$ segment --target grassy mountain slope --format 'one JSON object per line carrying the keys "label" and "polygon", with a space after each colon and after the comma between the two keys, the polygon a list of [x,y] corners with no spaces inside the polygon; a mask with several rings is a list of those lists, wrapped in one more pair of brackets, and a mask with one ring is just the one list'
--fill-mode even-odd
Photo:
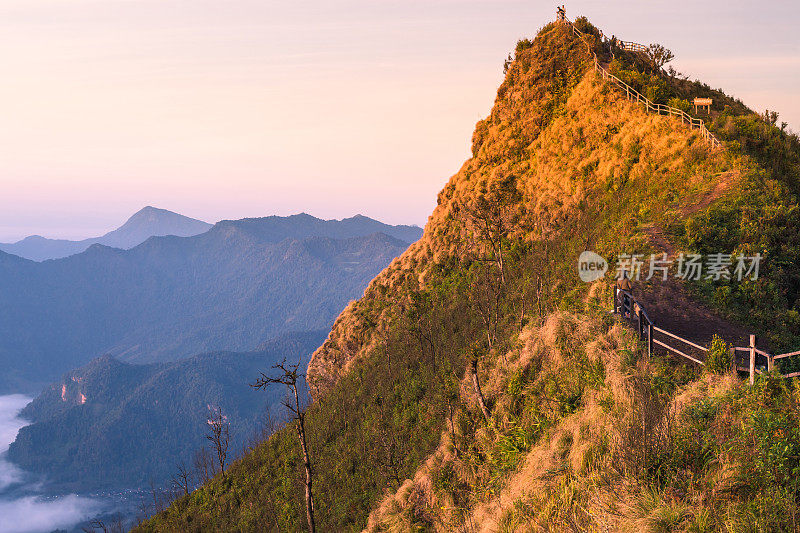
{"label": "grassy mountain slope", "polygon": [[752,388],[732,374],[701,374],[668,358],[647,355],[631,331],[608,319],[606,312],[596,312],[602,303],[589,297],[581,314],[558,312],[549,315],[542,325],[524,330],[518,346],[491,362],[487,390],[496,400],[492,426],[476,424],[476,412],[456,411],[451,424],[446,425],[439,445],[417,472],[384,499],[370,515],[366,531],[757,531],[790,531],[800,511],[796,502],[799,487],[793,473],[798,466],[800,406],[795,389],[780,378],[765,378]]}
{"label": "grassy mountain slope", "polygon": [[[607,284],[584,285],[574,271],[579,252],[593,249],[612,261],[622,252],[648,253],[662,246],[650,230],[658,228],[669,246],[687,250],[761,251],[766,257],[758,282],[704,282],[687,290],[745,320],[760,315],[783,318],[761,324],[760,331],[787,345],[798,330],[793,315],[798,296],[793,270],[781,262],[798,250],[789,217],[797,217],[797,141],[735,103],[708,120],[729,145],[713,153],[698,136],[671,118],[648,115],[593,75],[586,47],[565,26],[547,25],[533,41],[520,41],[490,116],[476,125],[472,156],[444,188],[422,238],[370,283],[363,298],[349,305],[309,364],[309,379],[316,398],[307,417],[310,448],[315,467],[315,497],[319,529],[326,531],[352,531],[364,528],[373,509],[372,527],[388,531],[493,529],[501,517],[512,531],[534,519],[525,514],[510,516],[507,499],[495,501],[501,491],[514,491],[515,472],[548,451],[549,439],[584,416],[596,431],[613,426],[596,405],[625,420],[638,411],[654,386],[663,405],[706,379],[693,370],[661,362],[639,363],[640,354],[622,329],[609,323]],[[299,450],[293,428],[284,429],[211,482],[142,525],[142,530],[302,530],[304,515]],[[662,494],[685,464],[654,478],[650,463],[621,470],[619,483],[635,494]],[[638,74],[643,91],[652,85],[665,89],[659,98],[680,99],[693,85],[636,70],[642,62],[617,50],[616,68]],[[558,464],[550,484],[580,504],[592,484],[568,484],[563,475],[585,476],[580,464]],[[470,358],[477,356],[493,420],[485,422],[464,372]],[[794,494],[786,476],[797,459],[768,464],[739,494],[746,495],[763,486],[767,470],[778,468],[778,490]],[[560,328],[577,334],[546,335],[547,317],[559,312],[580,316],[589,326],[579,327],[574,319]],[[783,417],[777,408],[768,423],[788,431],[797,414],[793,402]],[[707,454],[693,464],[700,479],[711,479]],[[427,477],[437,493],[433,496],[407,480]],[[603,61],[611,62],[611,53],[594,37],[595,50]],[[611,444],[594,465],[609,465],[615,458]],[[552,497],[543,503],[569,514],[573,508]],[[786,151],[786,164],[774,165],[768,153]],[[669,499],[707,493],[676,490]],[[782,507],[779,520],[791,519],[795,510]],[[772,453],[755,439],[756,456]],[[651,384],[640,395],[630,382]],[[773,398],[787,399],[792,393],[772,390]],[[572,454],[571,445],[561,444],[558,453]],[[425,473],[441,466],[436,479]],[[797,447],[795,432],[786,439]]]}

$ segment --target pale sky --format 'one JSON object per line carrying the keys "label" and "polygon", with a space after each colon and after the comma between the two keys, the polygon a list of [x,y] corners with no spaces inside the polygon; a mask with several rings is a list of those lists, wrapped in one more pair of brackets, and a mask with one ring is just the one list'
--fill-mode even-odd
{"label": "pale sky", "polygon": [[[554,17],[556,2],[497,0],[365,0],[282,2],[259,0],[1,0],[0,13],[0,242],[11,242],[30,234],[74,238],[99,235],[117,226],[138,209],[149,204],[213,222],[220,219],[306,212],[325,218],[341,218],[360,213],[391,223],[424,224],[435,203],[437,193],[468,156],[473,125],[489,112],[502,77],[502,62],[519,38],[530,36]],[[800,130],[800,1],[600,1],[580,0],[566,5],[570,18],[583,14],[607,33],[646,44],[660,41],[676,53],[676,68],[738,97],[755,110],[776,109],[795,131]]]}

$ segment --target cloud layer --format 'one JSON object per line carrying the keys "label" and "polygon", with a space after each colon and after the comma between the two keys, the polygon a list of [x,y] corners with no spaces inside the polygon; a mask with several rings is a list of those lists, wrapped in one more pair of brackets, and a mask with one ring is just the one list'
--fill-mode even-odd
{"label": "cloud layer", "polygon": [[29,495],[18,497],[3,496],[2,492],[10,487],[18,488],[25,478],[24,472],[6,460],[5,453],[21,427],[25,426],[27,422],[17,417],[18,412],[32,399],[22,395],[0,396],[0,533],[34,533],[51,531],[58,528],[66,528],[90,517],[101,511],[101,504],[95,500],[75,495],[48,497],[41,495]]}
{"label": "cloud layer", "polygon": [[69,495],[51,499],[45,499],[41,497],[31,496],[9,500],[0,500],[0,530],[4,533],[30,533],[45,532],[60,528],[66,528],[94,515],[101,510],[100,505],[93,500],[75,495]]}

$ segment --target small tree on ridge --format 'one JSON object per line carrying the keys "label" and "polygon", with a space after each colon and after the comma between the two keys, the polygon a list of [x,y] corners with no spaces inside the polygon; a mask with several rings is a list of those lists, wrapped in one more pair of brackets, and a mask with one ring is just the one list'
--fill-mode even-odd
{"label": "small tree on ridge", "polygon": [[284,405],[292,415],[293,420],[297,422],[297,432],[303,456],[304,467],[306,476],[305,487],[305,496],[308,526],[311,533],[315,533],[314,510],[312,484],[313,480],[311,462],[308,450],[305,429],[305,418],[306,410],[301,404],[298,388],[298,381],[302,381],[303,375],[298,372],[300,361],[294,365],[287,365],[285,358],[282,363],[274,365],[273,369],[278,371],[276,377],[268,376],[262,372],[257,380],[251,386],[257,389],[264,389],[273,384],[281,384],[287,387],[290,394],[285,401]]}

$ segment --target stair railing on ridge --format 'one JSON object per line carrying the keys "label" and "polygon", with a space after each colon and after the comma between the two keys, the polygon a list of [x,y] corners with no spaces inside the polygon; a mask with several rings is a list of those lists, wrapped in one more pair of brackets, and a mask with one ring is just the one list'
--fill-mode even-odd
{"label": "stair railing on ridge", "polygon": [[[652,354],[654,344],[658,345],[671,352],[691,360],[703,366],[704,362],[691,356],[676,348],[654,338],[654,333],[660,333],[701,351],[707,353],[708,349],[661,328],[655,326],[644,308],[629,291],[624,291],[615,287],[613,293],[613,312],[627,319],[636,321],[639,338],[647,341],[648,356]],[[604,79],[609,81],[625,92],[628,100],[633,100],[644,105],[648,111],[678,116],[693,129],[697,128],[705,139],[709,141],[713,149],[720,148],[722,143],[706,128],[703,119],[696,119],[679,109],[660,104],[655,104],[601,66],[590,44],[585,38],[585,34],[576,28],[573,22],[565,18],[564,22],[570,25],[574,34],[582,39],[588,51],[593,57],[595,70],[600,73]],[[754,383],[755,375],[764,373],[756,365],[757,356],[761,356],[767,359],[767,372],[773,372],[775,368],[775,360],[800,355],[800,350],[782,354],[774,355],[756,348],[756,335],[750,335],[749,347],[731,347],[730,351],[735,365],[737,352],[749,352],[749,368],[736,366],[737,371],[749,372],[750,385]],[[647,48],[640,44],[620,40],[622,49],[643,53]],[[800,371],[779,376],[786,378],[800,377]],[[601,38],[605,38],[601,31]]]}
{"label": "stair railing on ridge", "polygon": [[[704,121],[698,118],[694,118],[682,110],[662,104],[655,104],[630,86],[612,74],[599,63],[598,59],[584,33],[577,29],[572,21],[565,19],[565,23],[569,24],[572,29],[574,35],[582,39],[588,51],[593,57],[595,71],[599,72],[604,80],[609,81],[625,93],[627,99],[644,105],[647,112],[651,112],[679,117],[682,123],[689,125],[691,129],[698,129],[700,134],[710,145],[713,150],[721,147],[721,143],[707,128]],[[626,41],[618,41],[622,49],[637,52],[646,52],[647,47],[638,43]]]}
{"label": "stair railing on ridge", "polygon": [[[614,287],[613,294],[613,312],[628,320],[636,323],[636,328],[639,338],[647,343],[648,357],[652,355],[654,346],[657,345],[672,353],[679,355],[690,360],[699,365],[706,365],[703,361],[688,354],[689,350],[684,351],[653,337],[656,332],[704,353],[708,353],[708,348],[699,345],[664,329],[657,327],[640,302],[635,299],[631,292]],[[730,351],[736,370],[749,373],[749,379],[751,386],[754,382],[756,374],[762,374],[765,372],[756,366],[758,356],[767,358],[766,372],[770,373],[776,370],[775,361],[784,358],[800,355],[800,350],[783,354],[773,355],[756,347],[756,335],[750,335],[749,346],[745,347],[731,347]],[[745,352],[749,354],[749,367],[743,367],[738,365],[736,357],[737,352]],[[777,374],[785,378],[800,377],[800,371],[787,374]]]}
{"label": "stair railing on ridge", "polygon": [[628,41],[618,41],[619,46],[624,50],[634,52],[646,53],[648,49],[646,46],[639,43]]}

